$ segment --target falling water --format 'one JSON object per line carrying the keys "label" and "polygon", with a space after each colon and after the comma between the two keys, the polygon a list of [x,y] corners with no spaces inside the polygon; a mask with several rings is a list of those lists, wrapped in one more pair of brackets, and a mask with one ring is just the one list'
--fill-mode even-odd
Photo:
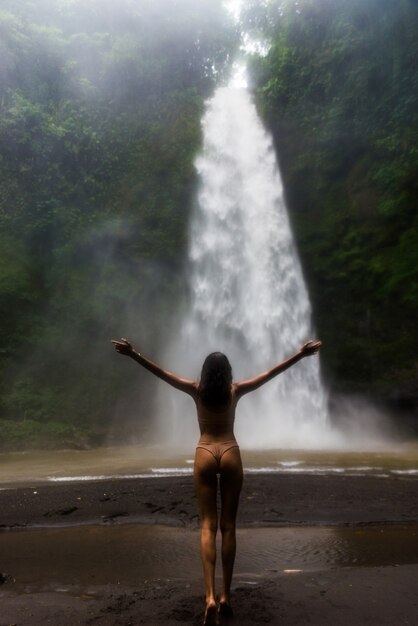
{"label": "falling water", "polygon": [[[232,362],[235,381],[252,376],[269,368],[294,352],[313,335],[311,323],[311,306],[291,232],[283,196],[283,189],[271,137],[262,126],[248,90],[232,86],[218,89],[208,104],[203,120],[203,149],[195,163],[200,179],[200,188],[191,225],[189,258],[190,303],[176,338],[164,360],[178,373],[197,379],[205,355],[216,350],[224,351]],[[316,356],[305,359],[240,402],[237,412],[236,435],[244,448],[319,447],[325,443],[324,437],[327,433],[327,399],[320,379],[319,360]],[[166,432],[167,418],[171,423],[170,438],[173,445],[188,444],[197,437],[193,405],[189,398],[176,392],[163,397],[161,407]]]}

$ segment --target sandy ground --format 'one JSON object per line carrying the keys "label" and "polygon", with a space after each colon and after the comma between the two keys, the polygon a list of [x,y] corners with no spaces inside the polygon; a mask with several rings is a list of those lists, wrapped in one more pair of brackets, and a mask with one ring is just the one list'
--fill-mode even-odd
{"label": "sandy ground", "polygon": [[[418,477],[384,478],[373,476],[250,474],[245,477],[238,519],[238,526],[340,525],[382,523],[412,523],[418,521]],[[0,528],[96,523],[136,522],[198,527],[197,506],[192,476],[138,479],[129,479],[73,483],[60,483],[0,491]]]}
{"label": "sandy ground", "polygon": [[[235,582],[233,593],[235,612],[234,618],[225,623],[236,625],[266,624],[295,625],[307,624],[337,626],[377,625],[398,626],[402,624],[416,625],[418,612],[417,585],[418,565],[406,565],[400,567],[350,568],[334,571],[298,574],[261,580],[252,585]],[[94,625],[119,625],[178,626],[182,624],[196,625],[201,623],[203,601],[200,582],[178,582],[167,579],[138,583],[134,588],[105,588],[73,596],[55,592],[17,594],[11,591],[1,592],[1,624],[25,626],[48,624],[57,626]]]}
{"label": "sandy ground", "polygon": [[[112,559],[119,559],[116,549],[110,554],[98,555],[94,540],[85,542],[83,566],[92,578],[69,584],[47,568],[57,559],[64,559],[57,571],[66,571],[65,552],[56,552],[53,542],[32,540],[29,528],[61,529],[74,527],[84,534],[95,527],[111,526],[116,534],[130,523],[169,525],[181,543],[184,533],[198,536],[196,506],[191,477],[105,481],[90,483],[43,485],[0,491],[0,517],[1,533],[0,570],[5,575],[0,581],[0,624],[71,626],[79,624],[116,625],[191,625],[201,623],[203,605],[202,580],[195,570],[182,562],[181,552],[173,552],[174,565],[162,567],[157,577],[154,563],[152,577],[146,577],[147,565],[141,570],[145,574],[132,581],[128,565],[123,582],[105,583],[107,567],[112,567]],[[414,478],[284,475],[248,475],[243,489],[239,525],[247,540],[241,546],[242,551],[251,544],[251,529],[295,527],[307,532],[313,528],[337,528],[364,532],[370,528],[383,533],[390,528],[408,528],[407,545],[397,559],[397,546],[391,545],[394,535],[383,535],[371,566],[367,564],[346,566],[321,558],[302,571],[284,572],[282,566],[271,570],[238,573],[234,582],[234,618],[225,623],[247,625],[251,624],[376,625],[418,624],[418,551],[415,537],[418,532],[418,480]],[[38,538],[45,537],[48,530],[38,530]],[[36,562],[31,546],[38,548]],[[44,559],[43,570],[38,559]]]}

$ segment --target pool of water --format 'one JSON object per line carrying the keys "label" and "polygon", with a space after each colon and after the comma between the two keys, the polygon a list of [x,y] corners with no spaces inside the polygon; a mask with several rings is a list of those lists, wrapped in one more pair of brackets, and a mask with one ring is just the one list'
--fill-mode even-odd
{"label": "pool of water", "polygon": [[[199,552],[199,531],[157,526],[126,525],[111,527],[95,526],[40,530],[25,530],[0,532],[0,550],[2,571],[6,572],[15,579],[14,587],[27,592],[49,589],[66,591],[78,586],[117,584],[131,585],[157,578],[190,579],[201,575]],[[349,528],[275,528],[239,529],[237,533],[238,546],[235,577],[251,580],[264,576],[291,575],[303,571],[328,570],[341,567],[382,566],[418,563],[418,526],[393,526],[357,529]]]}
{"label": "pool of water", "polygon": [[[110,478],[136,477],[157,478],[161,476],[191,474],[193,463],[193,453],[176,453],[153,447],[125,446],[78,451],[70,450],[4,453],[0,454],[0,488],[43,482],[65,482],[85,480],[100,480]],[[418,443],[410,443],[369,451],[336,451],[330,450],[318,451],[288,450],[242,451],[243,462],[246,471],[250,473],[261,473],[312,474],[323,475],[334,474],[392,476],[418,476]]]}

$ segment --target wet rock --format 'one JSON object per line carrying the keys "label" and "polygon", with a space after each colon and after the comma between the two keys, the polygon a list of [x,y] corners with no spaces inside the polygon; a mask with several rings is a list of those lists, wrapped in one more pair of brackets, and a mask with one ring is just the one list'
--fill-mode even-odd
{"label": "wet rock", "polygon": [[15,581],[14,577],[12,575],[5,573],[0,573],[0,585],[14,583]]}
{"label": "wet rock", "polygon": [[49,511],[44,514],[44,517],[50,517],[56,515],[63,515],[61,516],[69,515],[76,511],[79,508],[75,506],[71,507],[55,510],[57,511]]}

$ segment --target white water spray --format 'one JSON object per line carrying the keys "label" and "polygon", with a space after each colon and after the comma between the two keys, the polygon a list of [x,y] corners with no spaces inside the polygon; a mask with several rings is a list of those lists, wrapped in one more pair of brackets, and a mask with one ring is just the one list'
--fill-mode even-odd
{"label": "white water spray", "polygon": [[[241,380],[266,370],[295,351],[312,336],[310,303],[293,241],[283,196],[283,189],[271,137],[262,126],[248,90],[232,86],[218,89],[208,105],[203,121],[203,151],[196,161],[200,182],[198,201],[192,218],[189,255],[190,303],[179,332],[163,361],[179,374],[197,378],[205,356],[216,349],[226,353],[232,364],[235,380]],[[327,398],[321,383],[318,357],[309,357],[298,363],[277,378],[241,400],[237,410],[236,432],[239,443],[246,448],[322,447],[329,442],[327,422]],[[192,401],[177,392],[168,394],[164,392],[159,412],[164,422],[163,432],[167,432],[167,418],[171,424],[170,441],[173,445],[190,445],[198,436]]]}

